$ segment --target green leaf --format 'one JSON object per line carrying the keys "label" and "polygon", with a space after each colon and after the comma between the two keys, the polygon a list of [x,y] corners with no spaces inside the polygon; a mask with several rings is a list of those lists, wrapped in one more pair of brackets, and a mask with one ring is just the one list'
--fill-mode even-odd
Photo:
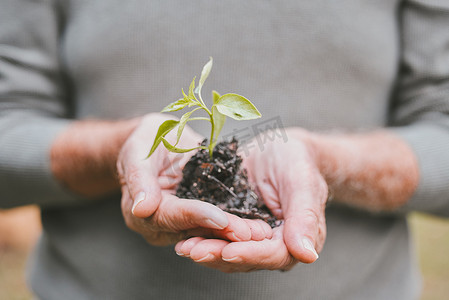
{"label": "green leaf", "polygon": [[187,103],[189,107],[197,105],[199,105],[198,101],[195,96],[194,93],[195,85],[195,81],[196,77],[194,77],[189,87],[189,91],[187,96],[183,89],[182,90],[183,100]]}
{"label": "green leaf", "polygon": [[182,93],[185,101],[187,101],[189,98],[185,93],[183,89],[182,88]]}
{"label": "green leaf", "polygon": [[210,142],[215,144],[216,143],[214,142],[218,140],[218,137],[222,129],[225,122],[226,116],[218,111],[217,107],[216,106],[212,106],[212,117],[214,124],[214,132],[213,139],[215,140]]}
{"label": "green leaf", "polygon": [[195,87],[195,82],[196,76],[195,76],[192,81],[189,87],[189,98],[193,100],[195,99],[194,91]]}
{"label": "green leaf", "polygon": [[162,141],[165,147],[171,152],[180,153],[184,153],[192,151],[196,149],[201,148],[201,146],[195,147],[196,148],[184,149],[178,148],[172,145],[164,138],[162,138]]}
{"label": "green leaf", "polygon": [[177,138],[176,142],[174,146],[176,146],[179,142],[181,135],[185,127],[185,126],[189,119],[192,113],[200,109],[203,109],[200,107],[198,107],[189,112],[185,113],[181,118],[179,122],[179,125],[177,133]]}
{"label": "green leaf", "polygon": [[161,124],[156,135],[153,145],[147,157],[148,158],[150,157],[159,145],[166,135],[178,125],[179,121],[173,120],[167,120]]}
{"label": "green leaf", "polygon": [[212,92],[213,104],[217,104],[218,101],[220,97],[221,97],[219,93],[214,90]]}
{"label": "green leaf", "polygon": [[187,106],[189,104],[189,100],[188,102],[184,97],[184,99],[180,99],[166,106],[161,112],[172,112],[180,110]]}
{"label": "green leaf", "polygon": [[210,59],[205,65],[202,70],[200,79],[198,85],[197,89],[194,91],[199,94],[204,83],[208,77],[212,68],[213,62],[213,60],[211,56]]}
{"label": "green leaf", "polygon": [[214,104],[218,111],[224,115],[228,116],[236,120],[249,120],[258,118],[262,117],[260,113],[257,109],[249,100],[242,96],[235,94],[229,93],[231,94],[226,94],[222,96],[218,99],[217,104]]}

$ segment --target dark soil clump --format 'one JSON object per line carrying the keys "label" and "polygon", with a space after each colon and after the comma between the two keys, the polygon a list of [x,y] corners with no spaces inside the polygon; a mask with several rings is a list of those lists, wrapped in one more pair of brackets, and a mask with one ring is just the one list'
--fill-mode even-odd
{"label": "dark soil clump", "polygon": [[[245,169],[241,168],[242,158],[237,155],[238,143],[234,138],[231,142],[224,142],[218,143],[214,149],[213,158],[211,159],[208,151],[201,149],[193,156],[185,166],[183,170],[183,178],[178,187],[176,192],[176,196],[189,199],[196,199],[208,202],[215,205],[225,211],[244,218],[253,219],[261,219],[267,222],[271,227],[275,227],[279,225],[280,221],[276,219],[255,192],[252,186],[249,184],[247,174]],[[202,145],[206,145],[206,140],[203,140]]]}

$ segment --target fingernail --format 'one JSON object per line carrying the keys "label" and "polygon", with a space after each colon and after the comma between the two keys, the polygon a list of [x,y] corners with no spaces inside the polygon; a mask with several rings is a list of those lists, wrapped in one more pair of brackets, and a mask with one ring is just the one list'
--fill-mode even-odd
{"label": "fingernail", "polygon": [[239,242],[243,240],[239,238],[238,239],[234,232],[231,232],[225,235],[232,241],[235,241]]}
{"label": "fingernail", "polygon": [[303,247],[313,253],[315,257],[315,259],[318,259],[319,256],[316,251],[311,241],[307,238],[303,238],[302,241],[302,243]]}
{"label": "fingernail", "polygon": [[226,226],[221,226],[212,220],[210,219],[206,219],[205,222],[208,226],[209,227],[213,229],[222,229]]}
{"label": "fingernail", "polygon": [[228,220],[225,214],[222,218],[221,216],[219,217],[213,219],[215,220],[210,219],[206,219],[205,222],[213,229],[222,229],[228,226]]}
{"label": "fingernail", "polygon": [[134,214],[134,211],[138,204],[145,200],[145,192],[141,191],[143,192],[137,193],[139,194],[135,197],[134,202],[132,209],[132,213]]}
{"label": "fingernail", "polygon": [[230,258],[222,258],[223,261],[231,262],[235,263],[243,261],[242,260],[242,258],[238,256]]}
{"label": "fingernail", "polygon": [[208,254],[204,257],[200,259],[196,260],[193,261],[197,262],[201,262],[205,261],[210,260],[215,256],[213,255],[209,253],[210,254]]}
{"label": "fingernail", "polygon": [[175,251],[178,256],[184,257],[186,256],[182,253],[178,252]]}

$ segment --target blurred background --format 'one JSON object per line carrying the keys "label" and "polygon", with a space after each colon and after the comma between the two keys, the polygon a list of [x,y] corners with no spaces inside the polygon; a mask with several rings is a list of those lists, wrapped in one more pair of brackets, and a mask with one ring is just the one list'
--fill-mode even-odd
{"label": "blurred background", "polygon": [[[11,300],[31,300],[31,294],[26,286],[24,272],[28,256],[40,233],[41,229],[39,218],[39,210],[35,207],[25,207],[4,211],[0,210],[0,299]],[[441,219],[426,215],[414,214],[408,217],[418,252],[419,262],[423,276],[423,291],[422,300],[437,300],[448,299],[449,291],[449,220]]]}

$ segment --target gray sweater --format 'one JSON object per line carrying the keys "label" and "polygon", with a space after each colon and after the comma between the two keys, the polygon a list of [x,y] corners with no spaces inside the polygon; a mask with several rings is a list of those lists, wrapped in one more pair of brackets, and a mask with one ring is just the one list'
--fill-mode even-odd
{"label": "gray sweater", "polygon": [[[6,208],[33,203],[41,206],[44,232],[31,261],[29,278],[32,289],[42,299],[266,299],[415,299],[419,295],[420,283],[405,217],[407,212],[416,210],[449,216],[449,0],[343,0],[339,1],[197,0],[123,0],[0,0],[0,207]],[[392,214],[376,214],[334,205],[327,209],[328,239],[318,261],[310,265],[298,265],[290,272],[262,271],[245,274],[226,274],[202,267],[177,256],[172,247],[151,247],[137,234],[127,229],[121,216],[119,195],[93,201],[72,194],[55,181],[49,168],[49,148],[54,138],[74,119],[114,119],[137,116],[162,109],[168,103],[179,98],[181,88],[185,89],[209,57],[214,56],[215,66],[203,91],[214,89],[242,94],[255,102],[266,120],[280,120],[284,126],[299,126],[312,130],[335,130],[354,131],[388,127],[409,143],[419,160],[420,184],[414,196],[402,210]],[[247,137],[262,125],[260,120],[245,124],[227,123],[224,134],[242,133]],[[203,134],[209,129],[199,124],[193,128]]]}

